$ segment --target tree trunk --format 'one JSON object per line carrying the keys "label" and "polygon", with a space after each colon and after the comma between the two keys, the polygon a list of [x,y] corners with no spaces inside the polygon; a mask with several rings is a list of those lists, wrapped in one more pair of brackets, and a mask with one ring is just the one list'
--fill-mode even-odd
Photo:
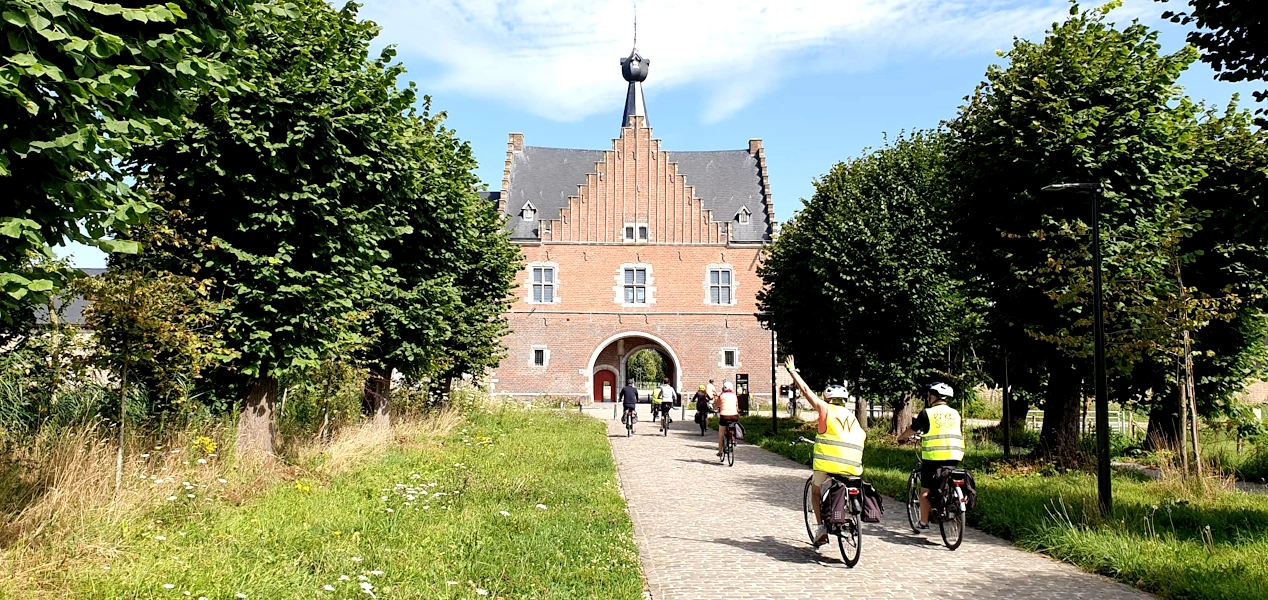
{"label": "tree trunk", "polygon": [[905,393],[898,397],[894,404],[891,428],[891,434],[895,435],[899,435],[909,427],[913,420],[913,411],[914,395],[909,393]]}
{"label": "tree trunk", "polygon": [[1039,442],[1041,451],[1048,457],[1072,457],[1078,453],[1080,408],[1082,398],[1081,379],[1074,365],[1069,365],[1065,372],[1056,372],[1049,385],[1049,395],[1045,400],[1044,419]]}
{"label": "tree trunk", "polygon": [[856,417],[859,424],[865,429],[867,429],[869,425],[869,417],[868,410],[869,402],[863,398],[858,398],[856,401]]}
{"label": "tree trunk", "polygon": [[250,381],[240,414],[236,442],[239,458],[248,458],[266,460],[274,458],[276,430],[275,412],[278,390],[278,382],[274,377],[262,376]]}
{"label": "tree trunk", "polygon": [[390,402],[392,369],[388,368],[385,372],[378,369],[371,369],[369,377],[364,388],[363,407],[367,408],[366,415],[371,421],[372,425],[377,428],[390,428]]}
{"label": "tree trunk", "polygon": [[119,427],[118,446],[116,456],[115,491],[117,494],[121,488],[123,465],[125,440],[124,435],[125,434],[124,427],[126,419],[127,370],[127,363],[125,362],[122,368],[120,391],[121,395],[119,415]]}
{"label": "tree trunk", "polygon": [[[1182,425],[1179,411],[1180,400],[1174,396],[1155,403],[1150,409],[1143,448],[1148,451],[1165,450],[1178,452],[1180,442]],[[1178,386],[1174,391],[1177,396],[1180,392]]]}
{"label": "tree trunk", "polygon": [[1184,384],[1186,388],[1186,397],[1189,403],[1189,409],[1191,432],[1191,440],[1196,474],[1200,477],[1202,476],[1202,463],[1198,430],[1198,417],[1191,347],[1189,330],[1185,329],[1183,333],[1184,349]]}
{"label": "tree trunk", "polygon": [[[1024,395],[1016,393],[1016,390],[1008,390],[1004,395],[1003,402],[1008,402],[1009,414],[1013,430],[1016,430],[1024,426],[1029,408],[1029,404]],[[1004,427],[1006,423],[1001,415],[1000,428]]]}

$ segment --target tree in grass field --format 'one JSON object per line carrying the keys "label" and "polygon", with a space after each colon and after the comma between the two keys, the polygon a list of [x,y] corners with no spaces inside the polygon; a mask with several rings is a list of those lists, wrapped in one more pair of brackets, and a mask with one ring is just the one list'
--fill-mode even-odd
{"label": "tree in grass field", "polygon": [[[1055,25],[1042,42],[1018,40],[1005,55],[1007,65],[990,67],[983,82],[949,126],[956,140],[956,162],[962,167],[964,196],[958,204],[958,236],[965,244],[963,259],[973,264],[990,297],[993,320],[1008,343],[1012,364],[1041,365],[1045,412],[1041,445],[1047,453],[1065,455],[1077,451],[1079,410],[1085,389],[1091,389],[1091,329],[1093,310],[1106,311],[1111,371],[1118,376],[1171,342],[1179,329],[1204,320],[1200,316],[1170,311],[1179,302],[1176,270],[1189,252],[1183,243],[1199,228],[1197,215],[1183,196],[1200,181],[1198,108],[1181,95],[1175,79],[1197,56],[1190,47],[1169,55],[1161,54],[1156,32],[1135,21],[1121,30],[1105,21],[1112,5],[1084,12],[1073,7],[1069,20]],[[1043,186],[1066,182],[1097,182],[1105,188],[1101,202],[1106,305],[1091,306],[1090,204],[1086,195],[1043,193]]]}
{"label": "tree in grass field", "polygon": [[[442,382],[462,373],[482,374],[485,367],[495,366],[501,355],[497,340],[505,334],[504,308],[519,262],[518,250],[510,243],[496,206],[480,197],[471,147],[442,125],[444,114],[430,115],[428,99],[421,115],[410,114],[402,123],[403,157],[412,171],[411,193],[397,195],[392,217],[401,234],[383,242],[385,277],[382,292],[366,300],[370,318],[364,324],[369,342],[357,353],[359,360],[370,367],[370,378],[366,386],[364,407],[378,425],[389,421],[392,372],[398,371],[408,379]],[[406,113],[413,100],[412,87],[399,96]]]}
{"label": "tree in grass field", "polygon": [[179,0],[163,3],[128,3],[129,7],[89,0],[4,0],[0,5],[0,174],[0,295],[0,327],[10,326],[60,292],[70,278],[69,271],[48,268],[55,246],[71,241],[97,246],[107,252],[136,252],[136,244],[111,238],[112,233],[144,220],[151,206],[144,193],[128,185],[120,166],[137,144],[171,132],[191,106],[189,91],[223,94],[236,90],[236,73],[220,59],[235,50],[239,19],[251,17],[251,3],[240,0]]}
{"label": "tree in grass field", "polygon": [[273,452],[279,377],[316,366],[333,355],[365,341],[362,329],[370,299],[384,292],[386,251],[379,245],[403,232],[390,214],[416,192],[402,120],[412,98],[397,87],[390,49],[371,59],[368,48],[379,27],[358,19],[355,3],[338,10],[319,0],[292,3],[291,15],[266,14],[245,25],[246,46],[252,50],[237,65],[243,79],[251,84],[226,100],[203,95],[178,136],[137,152],[132,168],[160,180],[176,201],[186,202],[183,232],[197,243],[163,257],[161,268],[180,274],[196,275],[215,281],[211,296],[229,303],[217,318],[227,348],[236,355],[227,368],[243,389],[237,442],[244,455],[268,456]]}
{"label": "tree in grass field", "polygon": [[857,396],[895,401],[896,428],[905,428],[910,421],[912,391],[932,378],[947,379],[960,386],[974,381],[961,361],[982,314],[969,285],[958,277],[946,209],[956,195],[949,161],[949,136],[938,132],[921,132],[900,137],[881,149],[837,165],[815,183],[815,196],[784,226],[758,271],[766,285],[758,297],[764,320],[777,331],[783,350],[797,356],[798,365],[812,385],[823,386],[846,378]]}

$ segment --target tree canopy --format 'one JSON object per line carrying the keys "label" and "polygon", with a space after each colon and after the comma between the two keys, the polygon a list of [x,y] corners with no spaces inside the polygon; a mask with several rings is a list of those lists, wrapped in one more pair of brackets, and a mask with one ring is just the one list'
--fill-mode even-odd
{"label": "tree canopy", "polygon": [[[1208,63],[1217,73],[1215,78],[1226,81],[1268,81],[1268,6],[1258,0],[1187,0],[1190,8],[1187,12],[1166,11],[1162,16],[1183,25],[1195,25],[1197,30],[1187,34],[1187,42],[1202,51],[1202,61]],[[1268,89],[1253,93],[1257,101],[1268,99]]]}
{"label": "tree canopy", "polygon": [[143,192],[127,184],[120,166],[136,145],[171,132],[191,106],[191,92],[227,94],[237,90],[236,74],[226,58],[234,51],[241,20],[252,16],[252,4],[244,0],[187,0],[127,6],[83,0],[5,0],[0,3],[3,55],[0,65],[0,186],[6,191],[0,199],[0,326],[21,317],[66,286],[67,271],[47,268],[55,246],[71,241],[94,245],[108,252],[136,252],[135,243],[111,239],[112,234],[144,220],[151,206]]}

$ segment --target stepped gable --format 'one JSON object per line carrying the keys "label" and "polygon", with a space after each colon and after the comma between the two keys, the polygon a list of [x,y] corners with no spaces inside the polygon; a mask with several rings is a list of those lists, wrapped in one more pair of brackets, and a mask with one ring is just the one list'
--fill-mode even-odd
{"label": "stepped gable", "polygon": [[[673,224],[667,224],[654,241],[769,243],[771,218],[766,188],[764,156],[758,141],[748,150],[666,152],[658,150],[661,141],[652,139],[649,127],[624,127],[622,137],[614,141],[614,150],[564,149],[523,145],[523,135],[512,133],[508,148],[500,205],[510,218],[511,237],[518,241],[551,241],[559,237],[552,225],[551,235],[542,236],[542,221],[557,220],[566,227],[564,214],[600,213],[595,218],[605,219],[604,231],[595,236],[568,236],[577,241],[616,241],[605,237],[609,230],[615,232],[626,219],[665,219],[667,215],[658,215],[656,202],[676,199],[695,200],[706,219],[705,226],[718,225],[722,231],[721,237],[706,234],[683,237]],[[609,171],[629,153],[625,147],[630,138],[643,139],[645,148],[637,150],[645,162],[650,159],[657,173],[638,178],[638,192],[608,188],[591,200],[587,187],[603,188],[601,181],[610,181]],[[643,216],[608,216],[618,210],[613,207],[581,207],[583,194],[588,202],[617,203],[623,199]],[[670,219],[681,218],[682,208],[661,206]],[[742,210],[748,213],[747,224],[738,217]],[[532,208],[531,214],[524,211],[526,205]]]}

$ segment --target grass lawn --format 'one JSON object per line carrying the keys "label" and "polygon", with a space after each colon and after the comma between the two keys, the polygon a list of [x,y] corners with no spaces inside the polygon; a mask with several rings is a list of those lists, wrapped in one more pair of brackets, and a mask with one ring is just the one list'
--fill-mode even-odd
{"label": "grass lawn", "polygon": [[[1153,480],[1127,473],[1114,474],[1114,518],[1102,520],[1097,511],[1095,478],[1092,474],[1023,462],[1004,463],[998,450],[970,448],[963,464],[974,472],[979,496],[978,509],[968,515],[971,523],[987,532],[1004,537],[1025,548],[1038,551],[1169,598],[1268,598],[1268,495],[1254,495],[1222,489],[1204,492],[1198,482],[1171,479]],[[903,499],[908,476],[916,460],[914,448],[897,446],[892,439],[876,431],[870,432],[864,455],[865,478],[885,493]],[[807,444],[790,445],[800,434],[813,439],[814,424],[780,420],[779,435],[770,435],[770,417],[742,418],[748,441],[805,464],[812,448]],[[888,511],[904,510],[903,505],[887,505]],[[958,550],[972,552],[970,544]]]}
{"label": "grass lawn", "polygon": [[641,598],[643,586],[630,522],[620,495],[603,422],[575,414],[507,407],[474,410],[449,433],[399,440],[382,453],[328,480],[300,478],[261,492],[240,505],[223,498],[178,498],[114,532],[87,529],[80,535],[98,538],[102,551],[43,573],[34,589],[8,590],[11,597],[88,598],[317,598],[395,598]]}

